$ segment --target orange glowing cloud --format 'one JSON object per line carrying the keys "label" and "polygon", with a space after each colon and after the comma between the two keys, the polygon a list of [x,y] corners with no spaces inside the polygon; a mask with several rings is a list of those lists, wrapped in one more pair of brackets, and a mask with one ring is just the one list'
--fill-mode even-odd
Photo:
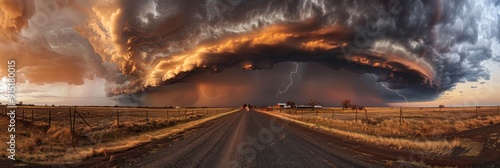
{"label": "orange glowing cloud", "polygon": [[[86,63],[85,59],[81,57],[72,55],[62,55],[45,49],[37,48],[29,48],[25,46],[13,45],[7,47],[4,45],[0,50],[1,55],[0,60],[2,62],[7,62],[8,59],[12,59],[17,62],[16,67],[19,76],[18,80],[21,82],[27,80],[31,83],[41,84],[62,82],[79,85],[83,84],[85,78],[93,78],[90,74],[92,71]],[[7,64],[0,64],[0,73],[5,74]]]}

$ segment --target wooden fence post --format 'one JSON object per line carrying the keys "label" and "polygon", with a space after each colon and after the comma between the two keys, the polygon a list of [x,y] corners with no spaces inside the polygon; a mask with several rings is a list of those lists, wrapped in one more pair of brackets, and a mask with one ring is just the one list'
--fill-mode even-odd
{"label": "wooden fence post", "polygon": [[476,106],[476,118],[478,118],[478,106]]}
{"label": "wooden fence post", "polygon": [[166,111],[167,115],[167,123],[169,120],[169,110]]}
{"label": "wooden fence post", "polygon": [[186,119],[187,109],[186,107],[183,117],[185,119]]}
{"label": "wooden fence post", "polygon": [[49,123],[49,129],[51,126],[51,111],[49,109],[49,120],[48,125]]}
{"label": "wooden fence post", "polygon": [[357,118],[358,114],[357,116],[358,112],[357,107],[355,110],[355,120],[357,123]]}
{"label": "wooden fence post", "polygon": [[402,123],[403,116],[402,112],[402,108],[400,105],[400,126]]}
{"label": "wooden fence post", "polygon": [[33,125],[34,123],[34,110],[32,108],[32,112],[31,121]]}
{"label": "wooden fence post", "polygon": [[69,107],[69,115],[70,129],[71,134],[73,135],[73,125],[72,120],[71,107]]}
{"label": "wooden fence post", "polygon": [[368,110],[364,109],[366,118],[366,122],[369,123],[369,119],[367,115],[367,111]]}
{"label": "wooden fence post", "polygon": [[335,109],[332,109],[332,120],[334,120]]}
{"label": "wooden fence post", "polygon": [[73,115],[72,114],[73,118],[73,122],[72,120],[73,126],[72,125],[73,132],[75,132],[75,127],[76,123],[75,119],[76,121],[76,110],[77,112],[76,106],[74,106]]}
{"label": "wooden fence post", "polygon": [[117,130],[119,127],[119,111],[117,108],[116,112],[116,116],[117,116],[116,120],[117,126]]}
{"label": "wooden fence post", "polygon": [[[147,124],[149,124],[149,114],[148,111],[146,111],[146,122],[147,122]],[[168,117],[167,117],[168,118]],[[168,120],[168,119],[167,119]]]}

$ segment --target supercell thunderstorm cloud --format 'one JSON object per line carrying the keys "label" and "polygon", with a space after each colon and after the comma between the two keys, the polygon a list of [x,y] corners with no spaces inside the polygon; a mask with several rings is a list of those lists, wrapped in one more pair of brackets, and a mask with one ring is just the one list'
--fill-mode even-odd
{"label": "supercell thunderstorm cloud", "polygon": [[[362,91],[364,97],[357,99],[367,104],[380,104],[406,101],[392,92],[397,91],[412,101],[434,100],[443,92],[454,88],[458,82],[489,80],[491,72],[482,64],[487,61],[500,61],[500,56],[493,54],[492,47],[500,38],[500,4],[496,1],[437,1],[425,0],[415,1],[393,0],[366,1],[358,0],[283,0],[148,0],[140,1],[130,0],[116,1],[56,0],[39,1],[27,0],[0,0],[0,45],[1,61],[5,62],[10,57],[15,57],[19,63],[19,73],[31,82],[40,84],[61,82],[77,85],[83,84],[85,79],[104,78],[106,82],[106,94],[122,101],[159,105],[174,103],[185,105],[193,105],[201,99],[208,101],[221,99],[228,104],[237,104],[245,102],[268,103],[295,98],[305,100],[314,96],[324,102],[341,100]],[[276,91],[286,89],[291,79],[296,80],[288,92],[277,98]],[[246,94],[241,100],[227,103],[234,99],[234,93]],[[380,93],[368,91],[375,85],[384,86]],[[293,62],[298,62],[298,73],[289,75],[297,67]],[[318,92],[333,92],[323,96]]]}

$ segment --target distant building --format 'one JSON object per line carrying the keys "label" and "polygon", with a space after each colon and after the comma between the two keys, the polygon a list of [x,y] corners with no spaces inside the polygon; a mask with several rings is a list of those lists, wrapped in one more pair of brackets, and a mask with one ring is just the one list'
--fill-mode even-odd
{"label": "distant building", "polygon": [[291,106],[290,106],[285,103],[277,103],[276,107],[281,108],[291,108]]}
{"label": "distant building", "polygon": [[[291,106],[286,104],[287,103],[277,103],[275,107],[278,108],[292,108]],[[311,106],[309,105],[296,105],[296,108],[311,108]],[[323,107],[319,105],[315,105],[315,108],[319,108],[319,109],[323,108]]]}
{"label": "distant building", "polygon": [[310,108],[310,106],[308,105],[297,105],[297,108]]}
{"label": "distant building", "polygon": [[[311,106],[309,105],[297,105],[297,108],[311,108]],[[316,105],[313,107],[321,109],[322,107],[323,109],[323,107],[319,105]]]}

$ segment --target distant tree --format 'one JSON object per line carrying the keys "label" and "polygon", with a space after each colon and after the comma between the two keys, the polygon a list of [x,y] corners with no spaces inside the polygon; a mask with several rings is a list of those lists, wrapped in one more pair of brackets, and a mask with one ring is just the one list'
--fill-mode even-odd
{"label": "distant tree", "polygon": [[296,103],[294,101],[288,100],[286,103],[286,105],[291,107],[292,108],[296,108]]}
{"label": "distant tree", "polygon": [[439,110],[442,110],[440,109],[445,108],[445,106],[443,105],[439,105]]}
{"label": "distant tree", "polygon": [[353,104],[350,105],[350,106],[353,111],[355,111],[355,121],[357,121],[357,120],[358,106]]}
{"label": "distant tree", "polygon": [[366,119],[366,122],[369,123],[369,119],[367,113],[367,109],[363,106],[358,106],[358,110],[361,110],[359,111],[364,110]]}
{"label": "distant tree", "polygon": [[313,108],[311,109],[314,111],[315,110],[315,106],[318,105],[322,104],[320,102],[316,100],[311,98],[310,100],[309,98],[308,105]]}
{"label": "distant tree", "polygon": [[351,105],[351,101],[348,99],[346,99],[342,101],[341,102],[343,109],[344,111],[344,109],[348,109]]}
{"label": "distant tree", "polygon": [[358,106],[353,104],[351,104],[350,107],[353,111],[358,109]]}

